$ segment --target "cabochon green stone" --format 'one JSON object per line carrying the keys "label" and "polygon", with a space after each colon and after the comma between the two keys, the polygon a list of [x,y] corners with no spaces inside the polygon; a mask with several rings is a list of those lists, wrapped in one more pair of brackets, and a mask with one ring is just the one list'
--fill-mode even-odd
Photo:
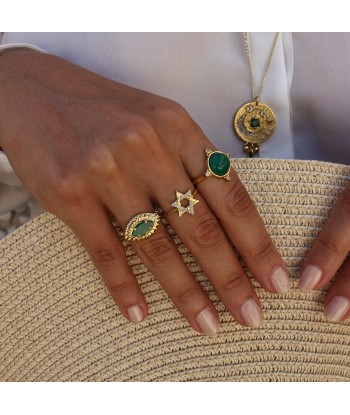
{"label": "cabochon green stone", "polygon": [[132,233],[133,236],[136,237],[142,236],[146,234],[152,228],[154,224],[154,222],[149,220],[142,220],[136,225]]}
{"label": "cabochon green stone", "polygon": [[215,152],[209,155],[208,164],[211,171],[216,175],[222,177],[226,176],[229,171],[231,166],[229,157],[225,154],[220,152]]}
{"label": "cabochon green stone", "polygon": [[253,128],[258,128],[260,126],[260,122],[259,119],[255,118],[252,118],[250,122],[250,126]]}

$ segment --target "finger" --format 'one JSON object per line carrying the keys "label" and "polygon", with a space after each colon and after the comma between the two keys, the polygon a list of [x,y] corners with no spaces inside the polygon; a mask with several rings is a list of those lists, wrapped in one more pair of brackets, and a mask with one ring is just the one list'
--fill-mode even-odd
{"label": "finger", "polygon": [[[256,280],[268,291],[279,293],[287,292],[290,288],[290,281],[286,267],[280,255],[274,245],[254,204],[247,191],[232,167],[230,173],[231,180],[227,181],[223,178],[210,177],[198,183],[198,187],[207,204],[218,219],[225,232],[236,248]],[[208,141],[202,140],[199,146],[183,153],[183,160],[189,175],[194,178],[203,173],[206,169],[207,158],[204,149],[203,142],[207,144],[207,148],[214,150],[214,146]]]}
{"label": "finger", "polygon": [[324,286],[336,273],[349,251],[350,247],[350,184],[346,188],[335,204],[325,225],[319,234],[308,255],[302,268],[299,283],[299,288],[303,291],[308,291],[314,289],[318,289]]}
{"label": "finger", "polygon": [[129,320],[135,323],[142,321],[148,315],[148,307],[140,288],[127,262],[125,251],[121,242],[103,207],[92,204],[84,207],[84,214],[78,212],[65,221],[72,229],[86,249],[107,287],[112,297],[118,306],[123,315]]}
{"label": "finger", "polygon": [[[152,235],[144,239],[130,242],[141,260],[160,283],[172,300],[177,308],[195,330],[210,335],[216,334],[219,328],[219,321],[216,309],[186,266],[175,244],[162,223],[160,221],[157,229]],[[140,196],[140,192],[129,190],[127,199],[119,197],[117,201],[114,195],[110,195],[109,208],[112,210],[111,204],[115,206],[113,211],[122,227],[125,229],[129,221],[136,215],[145,212],[153,212],[154,209],[148,198]],[[129,210],[132,205],[132,211]]]}
{"label": "finger", "polygon": [[[261,325],[263,318],[260,303],[248,277],[234,254],[227,238],[219,223],[208,207],[206,206],[205,201],[198,193],[195,197],[200,201],[195,207],[195,213],[193,216],[188,214],[180,217],[176,212],[168,216],[168,220],[173,228],[179,236],[196,258],[198,263],[213,285],[216,291],[224,304],[233,317],[242,325],[256,327]],[[165,203],[163,198],[162,205],[170,205],[170,203]]]}
{"label": "finger", "polygon": [[350,315],[350,261],[348,261],[334,281],[325,300],[325,316],[328,321],[335,322],[347,319]]}
{"label": "finger", "polygon": [[[229,311],[240,324],[255,327],[262,324],[263,317],[259,300],[248,278],[235,255],[223,230],[215,217],[207,206],[204,199],[197,193],[193,199],[189,194],[182,202],[184,207],[187,200],[189,210],[193,210],[194,214],[185,213],[180,216],[177,209],[166,217],[177,234],[193,254],[204,272],[212,283],[216,291]],[[188,188],[194,187],[184,172],[180,168],[173,175],[174,179],[168,183],[164,181],[156,187],[156,198],[165,213],[170,210],[177,189],[187,193]],[[181,192],[178,196],[180,202]]]}

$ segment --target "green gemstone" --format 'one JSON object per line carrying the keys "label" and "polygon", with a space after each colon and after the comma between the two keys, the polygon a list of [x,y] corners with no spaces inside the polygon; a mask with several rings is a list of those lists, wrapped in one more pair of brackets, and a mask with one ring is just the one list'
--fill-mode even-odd
{"label": "green gemstone", "polygon": [[229,157],[225,154],[221,152],[214,152],[210,154],[208,161],[208,165],[211,172],[215,175],[221,177],[223,177],[227,175],[229,171],[231,166]]}
{"label": "green gemstone", "polygon": [[250,122],[250,126],[255,129],[256,127],[257,129],[260,125],[260,122],[258,118],[252,118]]}
{"label": "green gemstone", "polygon": [[150,220],[142,220],[135,226],[133,231],[132,232],[132,236],[137,237],[143,236],[147,234],[152,228],[154,224],[154,222]]}

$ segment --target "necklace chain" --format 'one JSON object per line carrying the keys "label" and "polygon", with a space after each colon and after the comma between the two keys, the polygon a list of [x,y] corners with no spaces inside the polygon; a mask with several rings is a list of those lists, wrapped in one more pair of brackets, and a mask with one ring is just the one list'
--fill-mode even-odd
{"label": "necklace chain", "polygon": [[264,75],[259,88],[258,93],[256,93],[256,86],[253,67],[252,59],[251,55],[249,42],[247,32],[244,32],[244,36],[246,51],[248,59],[250,70],[250,74],[251,82],[253,97],[254,101],[259,102],[260,97],[265,84],[272,59],[273,54],[276,46],[279,35],[279,32],[276,33],[274,41],[272,48],[266,67]]}

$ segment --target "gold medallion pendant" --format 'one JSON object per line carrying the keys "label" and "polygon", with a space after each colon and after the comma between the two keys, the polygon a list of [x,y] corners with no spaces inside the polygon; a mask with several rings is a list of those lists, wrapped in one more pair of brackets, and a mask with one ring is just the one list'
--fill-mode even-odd
{"label": "gold medallion pendant", "polygon": [[276,123],[275,116],[271,108],[266,104],[259,102],[248,102],[238,109],[233,120],[233,124],[236,134],[244,143],[244,150],[250,157],[259,152],[260,144],[266,141],[274,132]]}
{"label": "gold medallion pendant", "polygon": [[244,38],[249,66],[253,101],[246,103],[239,108],[234,117],[233,126],[236,134],[244,143],[244,152],[248,154],[250,158],[260,151],[260,144],[261,144],[271,137],[275,129],[276,123],[274,112],[272,110],[268,105],[260,102],[260,97],[264,88],[270,66],[279,36],[279,32],[276,33],[271,51],[267,63],[266,67],[258,92],[257,91],[249,42],[248,36],[247,32],[244,32]]}

